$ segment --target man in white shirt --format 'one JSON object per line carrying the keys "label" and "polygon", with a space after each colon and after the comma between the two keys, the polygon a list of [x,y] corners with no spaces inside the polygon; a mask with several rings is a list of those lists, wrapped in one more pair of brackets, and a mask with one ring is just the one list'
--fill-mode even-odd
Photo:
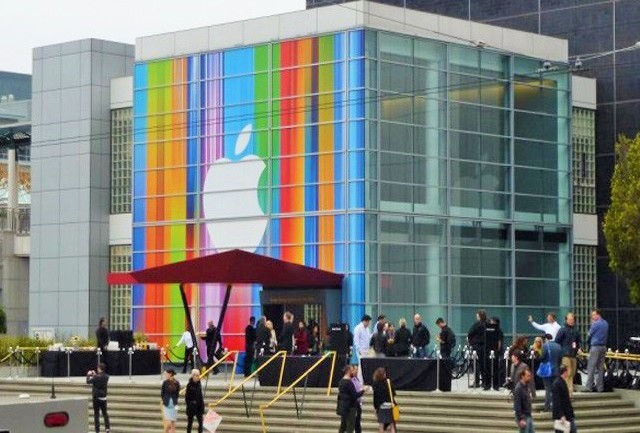
{"label": "man in white shirt", "polygon": [[177,347],[183,344],[185,345],[185,352],[184,356],[183,369],[182,374],[186,373],[188,363],[190,362],[193,370],[195,368],[194,361],[193,353],[194,347],[193,339],[191,334],[187,329],[182,335],[181,339],[178,342],[175,347]]}
{"label": "man in white shirt", "polygon": [[545,334],[550,334],[552,337],[552,341],[555,340],[557,334],[561,327],[558,323],[556,319],[556,314],[550,311],[547,316],[547,323],[541,324],[536,323],[531,315],[528,318],[528,320],[534,328],[541,331]]}
{"label": "man in white shirt", "polygon": [[354,328],[354,344],[358,358],[360,358],[367,355],[369,351],[371,338],[371,333],[369,327],[371,320],[370,316],[365,314],[362,318],[360,323]]}

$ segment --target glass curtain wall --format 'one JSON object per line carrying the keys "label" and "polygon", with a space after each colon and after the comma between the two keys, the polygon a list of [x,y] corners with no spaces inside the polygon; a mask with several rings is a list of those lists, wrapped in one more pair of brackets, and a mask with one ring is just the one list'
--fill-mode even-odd
{"label": "glass curtain wall", "polygon": [[366,31],[366,70],[369,165],[377,164],[378,171],[370,170],[370,209],[378,212],[378,230],[368,229],[368,284],[378,284],[366,289],[366,309],[374,314],[384,313],[392,320],[412,317],[415,312],[421,313],[434,331],[436,316],[447,317],[457,332],[466,332],[478,307],[486,307],[491,315],[499,316],[507,333],[531,331],[526,319],[528,314],[539,316],[548,309],[563,311],[571,305],[570,205],[569,78],[565,72],[539,73],[541,61],[385,32]]}

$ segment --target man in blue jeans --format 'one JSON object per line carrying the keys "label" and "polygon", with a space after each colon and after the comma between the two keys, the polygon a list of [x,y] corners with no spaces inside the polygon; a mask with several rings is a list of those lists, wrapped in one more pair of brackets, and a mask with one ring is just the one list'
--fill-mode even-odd
{"label": "man in blue jeans", "polygon": [[535,430],[532,417],[532,401],[529,388],[529,384],[532,379],[532,373],[527,367],[521,371],[519,380],[514,390],[513,395],[515,418],[516,423],[519,429],[519,433],[535,433]]}
{"label": "man in blue jeans", "polygon": [[599,310],[595,308],[591,314],[591,326],[589,331],[587,340],[590,345],[587,372],[587,380],[583,392],[592,392],[594,384],[594,376],[597,392],[604,392],[604,365],[607,348],[608,332],[608,325],[607,321],[603,319]]}

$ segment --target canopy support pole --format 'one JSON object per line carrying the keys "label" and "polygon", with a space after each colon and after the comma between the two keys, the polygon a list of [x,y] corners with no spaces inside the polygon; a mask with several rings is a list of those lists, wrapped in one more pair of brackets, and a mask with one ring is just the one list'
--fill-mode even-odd
{"label": "canopy support pole", "polygon": [[[222,306],[217,326],[217,331],[221,336],[221,327],[225,318],[226,312],[230,299],[232,284],[227,284],[225,296]],[[214,345],[214,353],[216,353],[218,341],[222,341],[216,338]]]}
{"label": "canopy support pole", "polygon": [[[194,348],[197,348],[197,341],[190,312],[190,308],[188,302],[185,289],[183,283],[179,284],[181,296],[187,322],[188,330],[190,333],[194,344]],[[194,360],[194,367],[199,368],[201,364],[203,364],[199,351],[198,350],[198,354],[193,354]]]}

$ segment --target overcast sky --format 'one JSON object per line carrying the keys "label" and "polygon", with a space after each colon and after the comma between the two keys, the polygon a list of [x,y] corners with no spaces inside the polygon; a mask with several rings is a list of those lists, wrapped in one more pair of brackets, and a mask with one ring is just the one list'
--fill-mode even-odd
{"label": "overcast sky", "polygon": [[276,14],[305,8],[305,0],[184,0],[178,1],[154,0],[0,0],[0,16],[2,21],[0,37],[0,71],[31,73],[32,65],[32,48],[40,46],[86,38],[98,38],[134,44],[136,37]]}

